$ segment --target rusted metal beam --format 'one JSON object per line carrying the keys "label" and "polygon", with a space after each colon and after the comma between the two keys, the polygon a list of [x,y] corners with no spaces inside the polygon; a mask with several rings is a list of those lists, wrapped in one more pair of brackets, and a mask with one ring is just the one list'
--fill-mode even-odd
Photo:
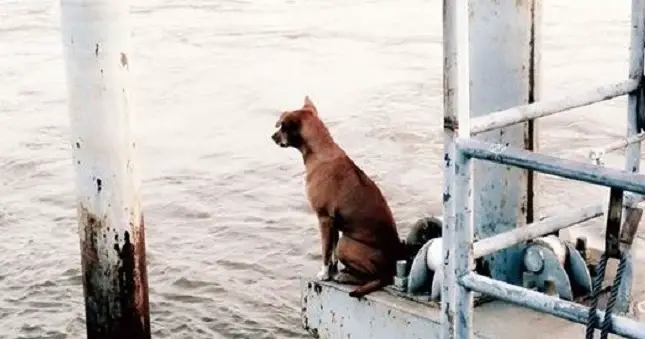
{"label": "rusted metal beam", "polygon": [[639,208],[627,207],[625,211],[624,223],[619,236],[620,246],[621,251],[625,250],[632,246],[635,237],[643,215],[643,210]]}
{"label": "rusted metal beam", "polygon": [[621,226],[623,206],[623,192],[621,189],[611,188],[607,215],[605,237],[605,251],[610,258],[620,259],[620,252],[619,247],[620,243],[619,239]]}
{"label": "rusted metal beam", "polygon": [[[539,292],[491,279],[474,273],[470,273],[461,277],[460,282],[464,286],[473,291],[479,292],[513,304],[551,315],[577,323],[586,325],[589,308],[576,303],[563,300],[557,297],[549,296]],[[645,324],[633,320],[625,317],[612,315],[613,327],[611,333],[619,335],[626,338],[639,339],[645,338]],[[604,312],[597,309],[596,313],[599,319],[604,319]]]}
{"label": "rusted metal beam", "polygon": [[130,106],[130,47],[129,6],[127,1],[93,0],[61,0],[61,21],[68,90],[71,137],[77,194],[77,207],[87,334],[88,339],[128,338],[135,339],[151,338],[150,327],[143,216],[140,203],[140,183],[135,164],[135,143],[131,128],[133,118]]}
{"label": "rusted metal beam", "polygon": [[576,93],[572,93],[560,98],[547,100],[543,100],[532,103],[494,112],[490,114],[473,119],[471,133],[474,135],[523,122],[533,119],[544,117],[576,108],[581,107],[608,100],[634,92],[639,87],[639,80],[631,78],[614,84],[600,86],[592,89]]}

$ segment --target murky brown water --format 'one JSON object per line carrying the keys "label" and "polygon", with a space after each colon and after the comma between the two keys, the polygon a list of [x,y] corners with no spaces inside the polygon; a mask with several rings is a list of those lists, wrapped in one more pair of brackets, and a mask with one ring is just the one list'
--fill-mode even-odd
{"label": "murky brown water", "polygon": [[[298,2],[286,0],[256,1],[208,1],[146,0],[133,2],[135,52],[131,62],[135,75],[135,93],[147,228],[152,326],[155,338],[301,338],[298,277],[317,272],[319,249],[315,220],[306,204],[302,179],[303,166],[297,152],[277,148],[269,139],[278,110],[299,107],[305,94],[311,95],[338,142],[381,185],[404,232],[406,223],[429,213],[440,214],[441,180],[441,1],[435,0]],[[61,52],[58,1],[6,0],[0,1],[0,283],[0,338],[84,338],[80,259],[75,221],[74,196],[63,62]],[[549,97],[571,90],[621,80],[627,76],[630,1],[552,0],[544,4],[543,97]],[[624,98],[542,120],[541,143],[544,152],[572,158],[586,156],[589,148],[623,135],[626,107]],[[573,206],[597,196],[602,190],[551,179],[543,181],[542,206]],[[612,165],[623,166],[620,158],[614,156]]]}

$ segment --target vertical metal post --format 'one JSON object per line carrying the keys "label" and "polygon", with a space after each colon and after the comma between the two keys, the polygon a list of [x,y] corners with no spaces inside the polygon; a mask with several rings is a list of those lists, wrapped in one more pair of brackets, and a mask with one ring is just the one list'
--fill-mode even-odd
{"label": "vertical metal post", "polygon": [[[538,73],[539,51],[534,47],[538,42],[539,0],[469,0],[470,6],[470,93],[471,116],[477,116],[531,102],[536,99],[536,77]],[[473,166],[475,199],[473,207],[477,214],[475,226],[477,240],[520,227],[533,220],[534,207],[532,190],[536,190],[533,174],[525,170],[486,162],[475,162]],[[521,285],[521,244],[490,255],[484,258],[494,279]],[[534,149],[536,145],[535,137],[536,133],[535,125],[526,122],[476,135],[478,139],[526,149]]]}
{"label": "vertical metal post", "polygon": [[469,77],[468,34],[468,0],[443,0],[443,10],[444,88],[444,178],[443,211],[444,220],[442,228],[443,248],[443,280],[441,301],[442,339],[455,338],[456,313],[455,294],[458,283],[455,273],[454,249],[455,215],[455,164],[456,158],[454,141],[460,134],[469,137],[470,132],[469,123],[469,90],[468,81]]}
{"label": "vertical metal post", "polygon": [[[530,61],[528,95],[528,103],[534,103],[540,101],[541,79],[541,52],[542,42],[541,38],[542,34],[541,22],[542,10],[542,0],[533,0],[530,4],[531,21],[530,38],[530,49],[529,55]],[[539,197],[536,192],[540,191],[539,186],[539,177],[537,172],[529,171],[527,179],[526,216],[526,223],[532,223],[536,221],[535,218],[538,213]],[[525,148],[537,153],[539,150],[539,119],[532,119],[527,122],[527,127],[525,131]]]}
{"label": "vertical metal post", "polygon": [[[455,250],[453,254],[455,262],[455,271],[454,275],[459,279],[463,276],[468,274],[474,268],[473,251],[473,232],[474,234],[472,204],[473,200],[472,189],[472,171],[471,164],[472,160],[457,149],[455,163],[456,180],[455,185],[455,201],[456,221],[454,229],[454,238],[453,238]],[[473,299],[472,292],[465,287],[461,283],[457,283],[455,292],[456,308],[456,338],[463,339],[469,339],[472,335],[472,325]]]}
{"label": "vertical metal post", "polygon": [[[626,138],[638,134],[638,118],[639,114],[645,107],[643,107],[643,85],[645,34],[645,1],[641,0],[632,0],[631,26],[629,66],[629,78],[639,80],[641,87],[628,95],[627,133]],[[627,171],[638,172],[640,163],[641,143],[639,142],[628,144],[626,151],[626,162],[625,167]]]}
{"label": "vertical metal post", "polygon": [[[639,88],[628,95],[627,133],[626,137],[628,138],[639,133],[638,126],[638,117],[643,115],[643,111],[645,108],[643,82],[645,51],[645,0],[632,0],[631,27],[630,41],[629,72],[629,78],[638,80],[640,84]],[[632,255],[628,249],[624,254],[626,263],[618,293],[617,308],[619,312],[627,312],[630,303],[633,273],[633,266]],[[625,155],[625,170],[632,172],[639,172],[641,149],[641,142],[627,144]]]}
{"label": "vertical metal post", "polygon": [[130,47],[129,7],[127,1],[95,0],[61,0],[62,39],[65,59],[71,128],[71,140],[77,192],[77,207],[86,316],[87,335],[88,339],[127,338],[139,339],[151,337],[148,304],[148,289],[145,254],[144,225],[140,202],[140,183],[135,166],[135,143],[131,130],[132,118],[129,81]]}
{"label": "vertical metal post", "polygon": [[457,16],[456,2],[451,0],[443,0],[443,73],[444,145],[444,157],[443,200],[442,212],[443,218],[442,228],[443,248],[443,282],[441,290],[441,316],[442,330],[441,339],[454,339],[454,319],[452,310],[454,310],[453,294],[455,278],[452,256],[453,249],[452,242],[452,235],[454,224],[454,164],[455,154],[454,141],[457,135],[458,122],[457,117],[458,87],[457,42]]}

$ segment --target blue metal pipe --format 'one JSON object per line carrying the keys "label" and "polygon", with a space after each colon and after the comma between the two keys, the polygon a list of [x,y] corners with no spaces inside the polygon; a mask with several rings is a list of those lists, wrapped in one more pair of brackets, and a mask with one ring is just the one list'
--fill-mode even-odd
{"label": "blue metal pipe", "polygon": [[[589,309],[582,305],[567,301],[538,292],[509,284],[473,273],[469,273],[460,278],[460,284],[468,289],[482,293],[516,305],[524,307],[540,312],[545,313],[580,324],[586,324]],[[613,325],[611,333],[633,339],[645,339],[645,324],[633,320],[625,317],[612,315],[612,321]],[[600,319],[604,319],[605,312],[597,310],[597,315]]]}
{"label": "blue metal pipe", "polygon": [[543,154],[523,150],[499,144],[488,143],[473,139],[464,139],[460,138],[455,142],[458,151],[474,158],[536,171],[565,178],[608,187],[613,187],[645,195],[645,175],[596,166],[591,164],[559,158]]}

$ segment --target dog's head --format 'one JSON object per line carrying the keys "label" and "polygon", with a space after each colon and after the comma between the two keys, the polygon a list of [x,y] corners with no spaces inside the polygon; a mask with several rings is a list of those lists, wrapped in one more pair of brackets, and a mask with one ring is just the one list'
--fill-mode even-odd
{"label": "dog's head", "polygon": [[304,99],[304,104],[302,108],[294,111],[287,111],[282,113],[275,126],[278,130],[271,137],[275,143],[281,147],[293,147],[299,149],[302,147],[305,142],[306,136],[305,126],[308,121],[313,118],[315,119],[318,113],[316,108],[308,96]]}

